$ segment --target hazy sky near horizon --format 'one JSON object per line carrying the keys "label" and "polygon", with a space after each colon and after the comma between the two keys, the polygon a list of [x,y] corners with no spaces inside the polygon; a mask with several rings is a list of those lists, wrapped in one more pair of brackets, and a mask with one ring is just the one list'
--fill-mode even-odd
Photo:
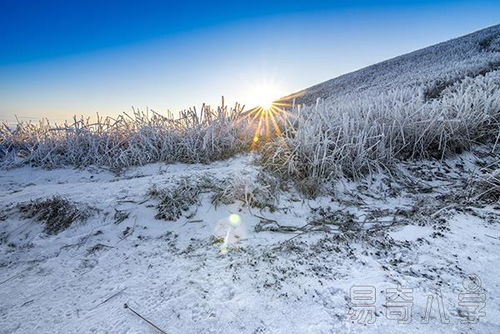
{"label": "hazy sky near horizon", "polygon": [[22,120],[46,117],[53,121],[69,120],[73,114],[96,115],[115,115],[132,107],[149,108],[162,112],[168,109],[174,111],[206,102],[215,105],[223,94],[229,103],[236,101],[249,105],[256,103],[255,91],[264,89],[279,97],[377,62],[499,23],[500,1],[318,1],[314,0],[264,1],[116,1],[74,0],[28,1],[0,0],[0,120],[13,121],[16,115]]}

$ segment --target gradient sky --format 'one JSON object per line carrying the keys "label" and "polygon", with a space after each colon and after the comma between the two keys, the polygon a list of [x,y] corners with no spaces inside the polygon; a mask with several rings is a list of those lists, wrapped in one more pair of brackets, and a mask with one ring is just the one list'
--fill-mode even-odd
{"label": "gradient sky", "polygon": [[16,115],[22,120],[46,117],[53,121],[68,119],[74,114],[95,115],[112,115],[131,110],[131,106],[153,109],[162,112],[168,109],[174,111],[203,103],[217,104],[223,94],[230,104],[237,100],[248,105],[256,104],[256,97],[262,89],[279,97],[374,63],[486,27],[500,23],[500,1],[318,1],[314,0],[262,1],[166,1],[24,0],[0,0],[0,119],[13,122]]}

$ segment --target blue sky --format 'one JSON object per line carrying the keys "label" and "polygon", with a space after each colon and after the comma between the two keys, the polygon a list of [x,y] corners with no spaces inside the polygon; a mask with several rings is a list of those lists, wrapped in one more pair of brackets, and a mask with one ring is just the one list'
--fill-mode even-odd
{"label": "blue sky", "polygon": [[92,115],[97,112],[103,115],[115,115],[134,106],[162,111],[169,109],[173,111],[206,102],[215,105],[223,94],[230,103],[237,100],[250,105],[257,103],[256,96],[264,91],[278,97],[388,58],[499,23],[500,1],[323,1],[308,0],[270,1],[87,1],[34,1],[0,0],[0,119],[12,121],[16,115],[23,119],[47,117],[55,122],[70,118],[74,114]]}

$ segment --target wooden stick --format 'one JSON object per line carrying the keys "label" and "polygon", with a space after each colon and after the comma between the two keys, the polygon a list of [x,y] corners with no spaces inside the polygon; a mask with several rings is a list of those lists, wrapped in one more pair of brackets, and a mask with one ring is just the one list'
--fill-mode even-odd
{"label": "wooden stick", "polygon": [[132,312],[137,316],[139,317],[150,325],[161,333],[164,334],[168,334],[163,330],[147,319],[145,318],[137,312],[131,308],[129,307],[127,303],[125,303],[124,306],[124,308],[128,309]]}
{"label": "wooden stick", "polygon": [[123,288],[123,289],[117,292],[111,296],[107,298],[103,301],[94,307],[89,310],[93,310],[105,303],[107,302],[116,296],[120,294],[127,289],[125,288]]}

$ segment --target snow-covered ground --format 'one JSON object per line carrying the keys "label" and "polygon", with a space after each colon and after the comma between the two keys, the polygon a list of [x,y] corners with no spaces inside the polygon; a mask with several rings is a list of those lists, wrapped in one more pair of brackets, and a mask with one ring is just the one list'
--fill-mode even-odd
{"label": "snow-covered ground", "polygon": [[[331,195],[310,199],[304,198],[291,188],[277,191],[273,209],[252,207],[238,200],[213,203],[213,191],[202,191],[197,204],[190,206],[177,221],[156,220],[158,199],[148,194],[150,189],[173,189],[178,181],[192,182],[204,178],[239,189],[267,191],[264,185],[256,186],[260,169],[248,155],[206,165],[154,164],[130,169],[120,175],[101,170],[54,169],[48,170],[26,167],[0,172],[0,185],[0,333],[162,333],[137,315],[134,310],[166,333],[367,333],[409,332],[444,333],[455,332],[500,333],[500,205],[497,201],[483,202],[470,197],[472,180],[480,176],[484,168],[499,168],[498,155],[489,154],[491,147],[483,147],[444,161],[424,161],[401,164],[398,175],[377,174],[358,182],[340,182],[332,187],[324,186]],[[58,195],[87,210],[90,217],[55,235],[46,234],[41,223],[23,216],[17,204]],[[466,303],[479,310],[479,323],[467,323]],[[391,288],[409,289],[398,299]],[[227,187],[222,193],[234,194]]]}

